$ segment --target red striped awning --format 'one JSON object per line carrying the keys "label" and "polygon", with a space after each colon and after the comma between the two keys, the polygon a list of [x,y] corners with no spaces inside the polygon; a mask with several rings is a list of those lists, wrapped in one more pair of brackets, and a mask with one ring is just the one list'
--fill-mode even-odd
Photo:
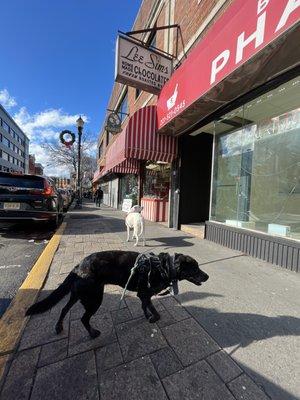
{"label": "red striped awning", "polygon": [[125,160],[116,166],[109,170],[109,172],[121,173],[126,174],[138,174],[139,170],[139,161],[137,160],[127,159]]}
{"label": "red striped awning", "polygon": [[138,160],[146,160],[167,162],[171,162],[177,155],[177,139],[172,136],[157,134],[157,127],[156,106],[147,106],[136,111],[130,119],[127,126],[120,134],[108,150],[106,156],[106,169],[110,170],[115,167],[121,165],[126,160],[131,160],[130,162]]}
{"label": "red striped awning", "polygon": [[92,183],[96,183],[101,177],[103,172],[103,169],[105,168],[101,167],[95,171],[93,178]]}

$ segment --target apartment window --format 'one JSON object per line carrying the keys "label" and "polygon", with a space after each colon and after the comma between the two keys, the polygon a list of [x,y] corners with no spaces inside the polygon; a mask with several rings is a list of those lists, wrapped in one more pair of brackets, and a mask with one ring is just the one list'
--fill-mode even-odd
{"label": "apartment window", "polygon": [[[156,35],[156,31],[152,31],[150,35],[148,40],[147,43],[150,48],[156,48],[156,43],[157,45],[156,41],[157,37]],[[155,25],[156,27],[156,24]]]}
{"label": "apartment window", "polygon": [[135,99],[137,99],[141,93],[141,90],[137,88],[136,87],[135,95]]}
{"label": "apartment window", "polygon": [[2,121],[2,126],[5,131],[9,133],[10,129],[8,124],[3,120]]}
{"label": "apartment window", "polygon": [[99,160],[102,156],[103,152],[103,143],[101,143],[101,145],[99,147]]}
{"label": "apartment window", "polygon": [[2,159],[7,160],[5,161],[10,161],[10,157],[9,154],[3,151],[2,152]]}
{"label": "apartment window", "polygon": [[11,144],[9,140],[5,137],[4,138],[3,136],[2,141],[5,146],[10,148],[10,144]]}
{"label": "apartment window", "polygon": [[117,109],[117,112],[121,113],[120,114],[121,121],[123,122],[127,115],[126,115],[128,111],[128,92],[127,89]]}

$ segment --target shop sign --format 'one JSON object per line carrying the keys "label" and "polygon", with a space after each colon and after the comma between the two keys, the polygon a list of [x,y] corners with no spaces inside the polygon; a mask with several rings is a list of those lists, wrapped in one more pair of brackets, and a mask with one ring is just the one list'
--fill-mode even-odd
{"label": "shop sign", "polygon": [[185,62],[174,72],[170,81],[166,83],[159,96],[157,105],[158,123],[158,129],[162,128],[188,107],[257,53],[300,20],[300,0],[235,0],[211,28],[208,33],[199,43],[190,54]]}
{"label": "shop sign", "polygon": [[172,59],[154,50],[144,46],[126,37],[119,36],[117,40],[116,47],[115,76],[115,81],[152,93],[158,94],[164,85],[170,78],[172,71]]}
{"label": "shop sign", "polygon": [[110,133],[115,134],[119,133],[122,131],[121,126],[122,122],[117,112],[111,112],[108,116],[106,122],[105,130]]}
{"label": "shop sign", "polygon": [[133,200],[131,199],[124,199],[122,203],[122,211],[127,212],[129,212],[132,207]]}
{"label": "shop sign", "polygon": [[300,110],[296,109],[281,115],[277,117],[273,117],[272,119],[261,122],[257,127],[257,130],[255,136],[256,140],[262,139],[266,137],[277,135],[298,129],[299,129],[300,125]]}

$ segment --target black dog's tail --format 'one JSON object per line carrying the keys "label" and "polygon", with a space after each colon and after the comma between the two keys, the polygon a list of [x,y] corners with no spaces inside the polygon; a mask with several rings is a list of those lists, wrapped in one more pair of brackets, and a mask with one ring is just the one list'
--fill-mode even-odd
{"label": "black dog's tail", "polygon": [[43,300],[39,302],[34,304],[28,308],[25,314],[26,316],[36,314],[42,313],[48,310],[58,303],[58,302],[70,292],[73,282],[77,279],[77,275],[75,273],[71,272],[57,289],[56,289],[48,296]]}

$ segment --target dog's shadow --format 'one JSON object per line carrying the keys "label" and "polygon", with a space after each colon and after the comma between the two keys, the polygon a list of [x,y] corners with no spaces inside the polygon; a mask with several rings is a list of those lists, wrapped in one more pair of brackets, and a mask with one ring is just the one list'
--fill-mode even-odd
{"label": "dog's shadow", "polygon": [[221,312],[214,308],[205,308],[184,303],[191,299],[189,293],[186,300],[178,299],[186,309],[207,331],[217,342],[221,347],[225,348],[237,346],[237,348],[241,347],[245,348],[254,342],[259,341],[278,336],[300,336],[300,319],[293,316],[277,315],[279,316],[268,316],[260,314],[231,312]]}

